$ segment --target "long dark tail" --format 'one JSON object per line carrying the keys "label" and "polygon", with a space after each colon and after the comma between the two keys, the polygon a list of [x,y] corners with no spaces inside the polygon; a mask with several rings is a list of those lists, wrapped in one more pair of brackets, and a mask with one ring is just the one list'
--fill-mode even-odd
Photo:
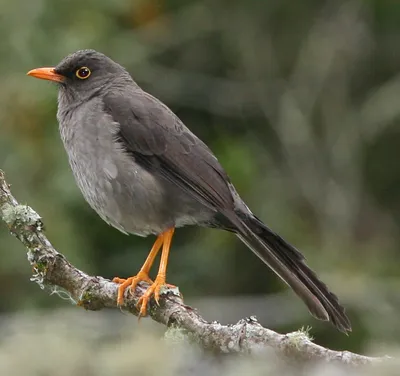
{"label": "long dark tail", "polygon": [[337,329],[345,333],[351,330],[351,325],[349,320],[345,313],[345,309],[339,304],[337,296],[329,291],[327,287],[305,263],[305,258],[301,253],[279,236],[272,231],[256,217],[251,214],[237,213],[237,217],[232,221],[236,228],[236,234],[253,252],[277,274],[282,280],[286,282],[303,301],[307,306],[311,314],[318,319],[327,321],[330,320]]}

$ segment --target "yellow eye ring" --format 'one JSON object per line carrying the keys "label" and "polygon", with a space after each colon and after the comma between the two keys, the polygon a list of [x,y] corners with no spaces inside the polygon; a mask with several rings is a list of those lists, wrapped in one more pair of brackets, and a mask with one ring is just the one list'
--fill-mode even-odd
{"label": "yellow eye ring", "polygon": [[80,67],[76,72],[76,77],[83,80],[83,79],[87,79],[91,74],[91,72],[89,68],[87,67]]}

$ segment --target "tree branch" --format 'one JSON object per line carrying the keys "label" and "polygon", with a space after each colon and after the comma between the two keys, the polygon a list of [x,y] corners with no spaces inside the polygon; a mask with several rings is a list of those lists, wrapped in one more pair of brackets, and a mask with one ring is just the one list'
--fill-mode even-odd
{"label": "tree branch", "polygon": [[[168,289],[163,290],[159,306],[152,301],[149,308],[149,314],[152,319],[175,330],[180,330],[187,334],[204,348],[224,353],[254,353],[264,349],[272,349],[280,355],[301,361],[313,361],[336,362],[355,366],[365,364],[378,363],[386,358],[374,358],[360,355],[345,351],[335,351],[327,349],[313,343],[304,330],[284,335],[275,332],[261,326],[254,317],[243,319],[234,325],[224,325],[214,322],[210,323],[206,321],[192,308],[184,304],[177,289]],[[32,266],[34,273],[31,280],[39,284],[42,289],[46,286],[54,289],[61,288],[67,291],[74,303],[88,310],[99,310],[103,308],[117,308],[117,284],[98,276],[90,276],[70,264],[66,258],[54,248],[43,232],[43,225],[40,217],[30,206],[20,205],[12,195],[9,186],[5,180],[4,174],[0,169],[0,217],[7,225],[11,234],[18,238],[28,250],[28,259]],[[123,308],[137,316],[136,304],[148,285],[144,283],[140,283],[132,295],[129,291],[125,295],[125,304]]]}

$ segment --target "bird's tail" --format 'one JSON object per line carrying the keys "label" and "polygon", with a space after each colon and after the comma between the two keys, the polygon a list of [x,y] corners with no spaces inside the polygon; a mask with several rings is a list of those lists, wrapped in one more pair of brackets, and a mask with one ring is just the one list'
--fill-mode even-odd
{"label": "bird's tail", "polygon": [[271,230],[257,218],[251,214],[237,213],[235,220],[236,234],[253,252],[277,274],[282,280],[288,284],[307,306],[311,314],[318,319],[332,322],[337,329],[345,333],[351,330],[351,325],[343,307],[339,304],[337,296],[329,291],[327,287],[305,263],[305,258],[300,252]]}

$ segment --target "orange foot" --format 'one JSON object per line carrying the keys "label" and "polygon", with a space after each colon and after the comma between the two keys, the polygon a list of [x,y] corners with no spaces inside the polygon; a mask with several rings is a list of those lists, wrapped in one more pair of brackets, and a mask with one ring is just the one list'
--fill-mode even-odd
{"label": "orange foot", "polygon": [[119,284],[118,291],[117,304],[118,306],[122,306],[124,302],[124,295],[125,291],[129,286],[132,293],[134,291],[137,285],[140,281],[144,281],[150,284],[152,286],[153,282],[150,278],[146,272],[140,271],[139,272],[136,276],[133,276],[126,279],[118,278],[120,277],[115,277],[112,281]]}
{"label": "orange foot", "polygon": [[150,286],[139,300],[136,307],[140,306],[139,318],[145,316],[147,312],[147,306],[149,301],[153,295],[157,304],[159,304],[160,291],[163,285],[172,289],[177,287],[174,285],[165,283],[165,277],[157,276],[155,281],[153,282],[150,278],[146,272],[140,271],[136,276],[130,277],[126,279],[115,277],[112,281],[119,284],[117,302],[118,306],[122,306],[124,302],[124,296],[125,290],[129,287],[132,293],[140,281],[144,281],[150,284]]}
{"label": "orange foot", "polygon": [[[117,303],[119,306],[123,305],[124,299],[124,291],[130,286],[131,291],[133,292],[135,288],[140,281],[144,281],[149,282],[150,286],[139,300],[137,306],[141,305],[139,313],[139,318],[146,315],[148,302],[154,294],[154,296],[157,305],[159,301],[161,287],[165,284],[167,266],[169,253],[172,239],[174,232],[174,228],[170,228],[158,236],[146,260],[138,274],[136,276],[125,279],[121,279],[117,277],[113,279],[113,282],[120,284],[118,291]],[[159,269],[157,276],[154,282],[149,278],[148,273],[153,263],[155,258],[161,247],[162,247],[162,251]],[[176,287],[172,285],[166,285],[169,287]]]}
{"label": "orange foot", "polygon": [[154,295],[155,302],[159,305],[160,291],[163,286],[173,287],[172,286],[174,285],[166,285],[165,280],[165,276],[159,275],[158,275],[155,280],[151,285],[140,298],[137,304],[138,308],[140,305],[139,318],[142,317],[146,316],[147,312],[147,307],[148,303],[153,295]]}

